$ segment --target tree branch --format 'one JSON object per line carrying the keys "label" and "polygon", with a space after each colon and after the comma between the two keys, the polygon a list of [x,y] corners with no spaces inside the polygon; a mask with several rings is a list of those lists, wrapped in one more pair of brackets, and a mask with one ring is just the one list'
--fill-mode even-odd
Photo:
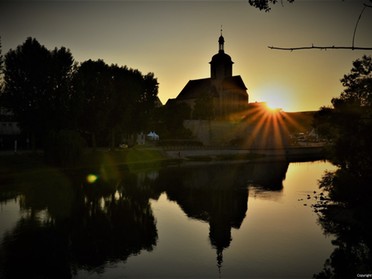
{"label": "tree branch", "polygon": [[364,3],[364,6],[360,13],[355,25],[352,40],[352,45],[350,46],[316,46],[312,45],[312,46],[291,47],[287,48],[288,47],[282,47],[268,46],[268,48],[276,50],[281,50],[290,51],[298,50],[319,49],[323,50],[332,49],[338,49],[359,50],[372,50],[372,47],[355,47],[354,43],[355,41],[355,37],[358,25],[363,13],[364,12],[366,8],[372,8],[372,6]]}
{"label": "tree branch", "polygon": [[284,47],[268,46],[268,48],[275,50],[279,50],[292,51],[299,50],[318,49],[324,50],[331,49],[339,49],[358,50],[372,50],[372,47],[364,47],[346,46],[316,46],[312,45],[310,46],[292,47]]}

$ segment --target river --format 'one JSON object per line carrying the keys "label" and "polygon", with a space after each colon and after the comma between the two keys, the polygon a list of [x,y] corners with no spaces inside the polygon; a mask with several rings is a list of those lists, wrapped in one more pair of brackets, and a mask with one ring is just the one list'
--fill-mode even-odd
{"label": "river", "polygon": [[235,278],[309,278],[322,270],[324,263],[333,251],[332,236],[326,236],[317,222],[318,217],[311,206],[319,197],[318,181],[326,170],[335,170],[334,166],[324,161],[291,163],[279,162],[243,163],[233,162],[197,164],[135,170],[103,169],[94,173],[78,173],[68,174],[51,170],[46,173],[35,173],[18,177],[0,188],[0,278]]}

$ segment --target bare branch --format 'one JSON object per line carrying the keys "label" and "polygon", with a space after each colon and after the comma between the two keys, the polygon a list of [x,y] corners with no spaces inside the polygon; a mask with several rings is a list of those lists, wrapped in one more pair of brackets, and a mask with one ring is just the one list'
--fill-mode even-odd
{"label": "bare branch", "polygon": [[352,39],[352,45],[350,46],[316,46],[312,45],[312,46],[291,47],[282,47],[268,46],[268,48],[276,50],[281,50],[290,51],[299,50],[318,49],[324,50],[331,49],[338,49],[359,50],[372,50],[372,47],[356,47],[354,43],[355,41],[355,37],[358,25],[363,13],[364,12],[366,8],[372,8],[372,6],[364,3],[364,6],[360,13],[355,26]]}
{"label": "bare branch", "polygon": [[354,46],[355,36],[359,22],[364,11],[367,7],[366,5],[365,5],[362,10],[361,13],[360,13],[355,26],[353,34],[352,43],[353,48]]}
{"label": "bare branch", "polygon": [[275,50],[281,50],[290,51],[299,50],[318,49],[324,50],[331,49],[339,49],[358,50],[372,50],[372,47],[364,47],[346,46],[316,46],[312,45],[313,46],[290,47],[282,47],[268,46],[268,48]]}

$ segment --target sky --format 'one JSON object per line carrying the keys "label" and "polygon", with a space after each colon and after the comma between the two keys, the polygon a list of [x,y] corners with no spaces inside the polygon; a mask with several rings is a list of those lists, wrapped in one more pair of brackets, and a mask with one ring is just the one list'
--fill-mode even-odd
{"label": "sky", "polygon": [[[0,5],[0,34],[3,55],[20,45],[29,37],[35,38],[49,49],[65,47],[70,50],[76,62],[102,59],[108,64],[115,64],[137,69],[143,73],[153,72],[159,83],[159,97],[163,104],[170,98],[175,98],[186,84],[190,80],[210,77],[210,62],[213,55],[218,52],[218,39],[222,28],[225,41],[225,52],[231,56],[233,61],[233,75],[240,75],[248,89],[249,102],[266,102],[270,105],[288,111],[300,111],[317,110],[322,106],[330,106],[332,97],[338,97],[343,89],[340,79],[352,69],[352,62],[364,55],[372,55],[372,51],[342,50],[313,50],[289,51],[271,50],[267,46],[290,47],[317,45],[322,46],[351,46],[355,26],[363,7],[370,0],[296,0],[291,4],[286,2],[275,4],[270,12],[264,12],[250,6],[247,1],[195,0],[186,1],[174,0],[162,1],[156,0],[140,1],[118,0],[114,1],[100,0],[64,0],[25,1],[13,0],[1,0]],[[372,8],[366,8],[359,22],[355,37],[355,46],[372,47]]]}

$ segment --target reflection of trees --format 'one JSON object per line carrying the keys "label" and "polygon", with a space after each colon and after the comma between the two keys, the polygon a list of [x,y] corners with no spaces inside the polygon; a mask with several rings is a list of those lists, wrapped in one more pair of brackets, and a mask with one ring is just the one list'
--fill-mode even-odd
{"label": "reflection of trees", "polygon": [[79,175],[66,175],[59,172],[50,171],[18,178],[18,182],[13,185],[21,193],[19,200],[21,208],[25,213],[14,229],[6,233],[2,242],[0,253],[0,277],[13,278],[71,278],[78,269],[97,270],[103,270],[105,263],[124,261],[131,255],[139,253],[142,249],[151,250],[156,243],[157,237],[155,222],[149,203],[149,194],[136,187],[137,177],[133,175],[128,175],[121,181],[104,182],[99,180],[95,183],[91,184],[82,183],[83,177]]}
{"label": "reflection of trees", "polygon": [[248,184],[253,182],[269,189],[281,189],[283,180],[288,166],[286,162],[277,162],[273,163],[237,164],[218,164],[203,166],[186,167],[166,169],[160,172],[158,183],[162,190],[166,192],[169,199],[177,202],[183,210],[189,217],[194,218],[208,222],[210,226],[209,238],[212,246],[216,249],[217,255],[217,264],[219,268],[222,266],[222,253],[224,249],[229,247],[231,242],[231,228],[239,229],[244,219],[247,210],[248,196]]}
{"label": "reflection of trees", "polygon": [[316,278],[356,278],[358,274],[371,274],[372,272],[372,212],[372,205],[370,201],[371,191],[370,183],[372,176],[371,174],[357,174],[349,169],[341,168],[333,173],[326,173],[320,182],[321,185],[328,194],[329,198],[323,199],[315,206],[319,214],[319,221],[322,226],[325,233],[335,235],[336,239],[333,242],[336,248],[326,262],[322,271],[314,276]]}
{"label": "reflection of trees", "polygon": [[320,213],[319,220],[325,232],[336,236],[334,243],[336,247],[330,258],[326,263],[323,271],[316,275],[317,278],[356,278],[358,274],[372,274],[372,242],[371,232],[372,208],[371,204],[372,192],[371,184],[372,176],[372,135],[371,131],[372,125],[372,57],[364,56],[353,62],[353,67],[350,72],[341,79],[342,84],[345,88],[338,98],[332,98],[333,108],[322,108],[316,116],[315,121],[319,132],[329,139],[332,144],[330,148],[333,162],[340,168],[332,173],[326,173],[321,180],[320,185],[328,195],[327,199],[322,201],[315,206]]}
{"label": "reflection of trees", "polygon": [[288,163],[235,164],[231,163],[194,167],[166,168],[158,172],[139,172],[135,174],[127,172],[114,172],[110,175],[101,175],[98,180],[89,184],[83,171],[65,172],[54,169],[36,170],[25,172],[5,181],[0,190],[0,202],[16,197],[23,215],[14,228],[6,233],[0,245],[0,278],[71,278],[81,269],[97,272],[104,272],[105,264],[125,261],[131,255],[138,254],[142,249],[151,250],[156,245],[157,233],[154,217],[149,202],[149,198],[157,198],[164,190],[170,199],[176,201],[189,217],[208,222],[210,226],[210,243],[216,249],[218,267],[222,265],[222,251],[229,246],[231,241],[231,228],[240,228],[247,210],[248,194],[248,184],[253,183],[267,189],[281,189]]}

